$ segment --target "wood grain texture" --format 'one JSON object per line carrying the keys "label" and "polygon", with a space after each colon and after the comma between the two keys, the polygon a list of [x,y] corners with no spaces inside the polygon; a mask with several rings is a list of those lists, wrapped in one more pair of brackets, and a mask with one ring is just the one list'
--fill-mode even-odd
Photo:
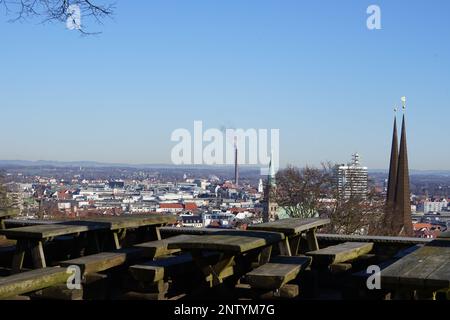
{"label": "wood grain texture", "polygon": [[330,223],[330,219],[309,218],[311,219],[290,218],[292,219],[283,219],[272,222],[254,225],[249,226],[247,230],[256,230],[278,232],[282,233],[287,236],[291,236],[298,235],[302,233],[311,229],[318,228],[322,227]]}
{"label": "wood grain texture", "polygon": [[278,256],[272,258],[270,263],[261,266],[246,274],[246,279],[253,289],[261,289],[274,290],[279,289],[291,281],[296,279],[300,273],[310,265],[312,260],[310,257],[300,257]]}
{"label": "wood grain texture", "polygon": [[169,243],[168,249],[195,250],[224,251],[227,252],[242,253],[274,244],[284,239],[283,235],[279,233],[267,232],[259,232],[255,233],[249,232],[218,232],[213,234],[198,236],[200,235],[190,235],[180,240]]}
{"label": "wood grain texture", "polygon": [[68,267],[74,265],[80,267],[81,271],[83,275],[95,273],[105,271],[125,264],[130,263],[134,260],[139,259],[142,255],[142,250],[136,249],[124,249],[114,252],[104,252],[75,259],[62,262],[60,264],[61,267]]}
{"label": "wood grain texture", "polygon": [[52,268],[47,268],[29,271],[0,279],[0,299],[7,299],[7,298],[35,291],[60,284],[66,283],[70,275],[71,274],[66,273],[66,269],[58,267],[54,267]]}
{"label": "wood grain texture", "polygon": [[308,252],[307,255],[313,257],[314,264],[319,265],[328,265],[341,263],[349,261],[355,259],[372,251],[373,247],[373,243],[346,242],[346,243],[341,244],[314,251]]}

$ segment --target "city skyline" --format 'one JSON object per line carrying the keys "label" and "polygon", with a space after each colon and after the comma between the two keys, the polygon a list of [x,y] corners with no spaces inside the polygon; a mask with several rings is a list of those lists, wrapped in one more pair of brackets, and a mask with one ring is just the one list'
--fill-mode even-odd
{"label": "city skyline", "polygon": [[82,37],[75,31],[67,30],[63,24],[7,23],[5,19],[0,20],[0,34],[8,44],[8,49],[0,53],[2,72],[0,79],[3,123],[0,129],[0,160],[94,161],[108,163],[143,164],[171,164],[170,154],[175,143],[170,140],[171,133],[178,128],[193,130],[193,121],[202,120],[207,128],[280,129],[280,165],[318,165],[322,162],[346,163],[354,152],[359,152],[363,164],[371,169],[388,169],[393,107],[401,105],[400,96],[407,96],[408,144],[411,170],[450,170],[448,149],[439,145],[448,135],[444,124],[449,117],[450,45],[445,41],[450,24],[446,16],[450,6],[447,1],[436,1],[433,7],[423,3],[377,1],[382,13],[382,30],[368,30],[366,25],[368,1],[357,1],[347,4],[287,1],[281,6],[274,1],[260,1],[257,7],[236,1],[212,5],[202,1],[192,3],[152,1],[138,6],[118,4],[115,19],[100,26],[102,35]]}

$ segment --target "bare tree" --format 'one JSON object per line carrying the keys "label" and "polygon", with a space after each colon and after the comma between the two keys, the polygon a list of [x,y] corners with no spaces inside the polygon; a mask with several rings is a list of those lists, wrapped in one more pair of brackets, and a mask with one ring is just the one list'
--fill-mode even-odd
{"label": "bare tree", "polygon": [[345,198],[340,196],[337,192],[333,192],[335,195],[324,211],[331,221],[330,225],[326,227],[325,231],[330,233],[343,234],[378,235],[383,233],[383,226],[381,222],[383,218],[385,205],[383,200],[376,191],[372,187],[365,199],[357,196],[352,196]]}
{"label": "bare tree", "polygon": [[[64,23],[71,19],[74,19],[74,8],[78,9],[83,21],[86,19],[92,19],[101,24],[106,17],[111,17],[115,8],[114,4],[106,1],[98,0],[0,0],[0,4],[4,7],[6,14],[12,16],[11,21],[25,20],[38,17],[43,23],[55,21],[63,22]],[[83,34],[94,34],[86,30],[82,24],[76,28]]]}
{"label": "bare tree", "polygon": [[277,175],[276,201],[287,213],[290,217],[303,218],[309,218],[318,214],[320,206],[320,199],[324,197],[327,190],[331,182],[331,177],[329,172],[324,165],[322,169],[307,167],[300,169],[293,166],[289,166],[279,171]]}
{"label": "bare tree", "polygon": [[382,219],[385,205],[384,200],[372,187],[366,197],[361,197],[355,196],[345,197],[340,194],[335,182],[334,169],[334,165],[330,163],[324,163],[321,168],[306,167],[301,169],[291,166],[279,171],[277,175],[276,201],[286,212],[290,217],[307,218],[317,216],[330,218],[331,224],[323,230],[327,232],[341,234],[378,234],[383,233]]}

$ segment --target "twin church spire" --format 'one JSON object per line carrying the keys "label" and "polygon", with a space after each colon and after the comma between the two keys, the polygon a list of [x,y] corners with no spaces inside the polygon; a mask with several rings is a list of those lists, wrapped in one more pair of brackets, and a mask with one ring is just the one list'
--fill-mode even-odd
{"label": "twin church spire", "polygon": [[410,184],[408,158],[406,130],[406,119],[405,115],[406,105],[406,98],[402,97],[403,107],[403,114],[400,144],[400,149],[398,144],[397,125],[397,120],[395,116],[394,120],[394,124],[390,164],[386,204],[387,210],[386,214],[387,220],[387,227],[392,235],[413,236],[413,231],[411,215],[410,192]]}

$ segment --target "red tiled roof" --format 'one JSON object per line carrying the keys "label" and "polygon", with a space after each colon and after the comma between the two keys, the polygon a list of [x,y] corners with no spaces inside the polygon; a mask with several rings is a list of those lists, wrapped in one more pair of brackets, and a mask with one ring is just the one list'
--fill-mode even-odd
{"label": "red tiled roof", "polygon": [[186,203],[185,202],[184,207],[185,210],[194,211],[198,210],[198,206],[194,203]]}
{"label": "red tiled roof", "polygon": [[160,206],[160,208],[165,209],[183,209],[183,205],[178,203],[161,203]]}

